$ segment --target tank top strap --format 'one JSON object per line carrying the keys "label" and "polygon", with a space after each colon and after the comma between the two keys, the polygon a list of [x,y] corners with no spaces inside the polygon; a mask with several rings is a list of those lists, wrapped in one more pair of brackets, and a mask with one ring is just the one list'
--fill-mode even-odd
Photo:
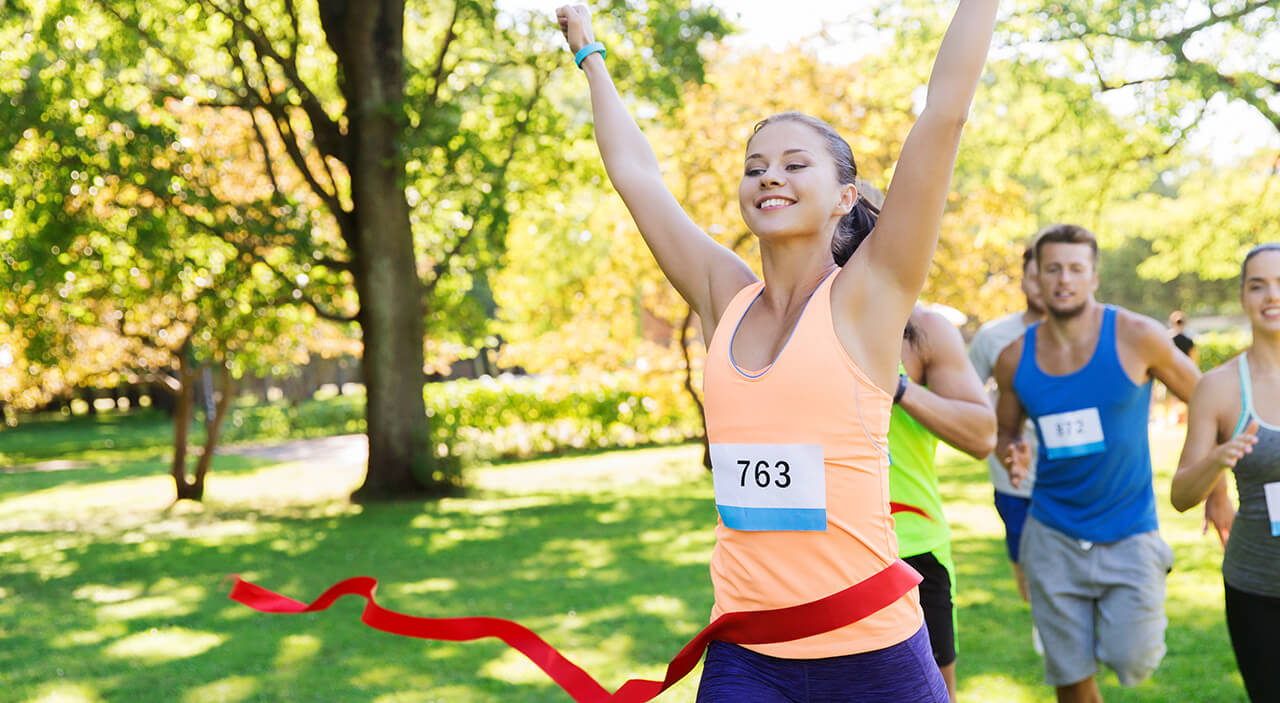
{"label": "tank top strap", "polygon": [[1121,377],[1131,381],[1120,360],[1118,350],[1117,327],[1117,309],[1111,305],[1104,305],[1104,312],[1094,355],[1085,368],[1096,364],[1108,366],[1110,372],[1118,372]]}
{"label": "tank top strap", "polygon": [[1243,352],[1237,357],[1241,396],[1241,413],[1232,435],[1233,437],[1241,433],[1247,425],[1249,417],[1254,414],[1252,401],[1251,384],[1251,378],[1247,361],[1247,352]]}
{"label": "tank top strap", "polygon": [[1022,351],[1017,368],[1019,374],[1025,368],[1032,371],[1039,372],[1038,365],[1036,361],[1036,354],[1037,332],[1042,322],[1038,321],[1026,327],[1024,333]]}
{"label": "tank top strap", "polygon": [[725,362],[732,363],[729,356],[732,339],[740,322],[746,311],[758,296],[764,287],[764,281],[757,281],[746,285],[737,292],[726,307],[717,323],[706,352],[708,357],[717,354],[725,354]]}

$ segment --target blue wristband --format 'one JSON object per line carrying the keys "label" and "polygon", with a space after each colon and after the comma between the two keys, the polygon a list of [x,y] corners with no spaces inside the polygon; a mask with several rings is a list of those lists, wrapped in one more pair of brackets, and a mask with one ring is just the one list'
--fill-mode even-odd
{"label": "blue wristband", "polygon": [[607,56],[606,49],[602,42],[594,41],[584,46],[576,52],[574,59],[577,66],[581,68],[584,60],[593,53],[599,52],[603,58]]}

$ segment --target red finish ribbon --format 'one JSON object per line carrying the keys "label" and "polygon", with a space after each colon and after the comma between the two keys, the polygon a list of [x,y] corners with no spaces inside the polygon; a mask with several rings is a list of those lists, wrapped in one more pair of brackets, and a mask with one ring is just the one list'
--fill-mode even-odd
{"label": "red finish ribbon", "polygon": [[652,699],[688,674],[697,664],[710,641],[717,640],[740,644],[759,644],[788,641],[817,635],[854,623],[890,605],[921,582],[920,575],[900,559],[870,577],[826,598],[795,606],[771,610],[727,613],[720,616],[685,646],[670,663],[663,681],[631,679],[612,694],[585,672],[532,631],[512,621],[488,617],[432,618],[410,616],[383,608],[373,600],[377,582],[372,577],[356,577],[336,583],[310,604],[304,604],[236,577],[228,598],[259,611],[271,613],[299,613],[326,610],[342,595],[358,595],[368,600],[360,620],[372,628],[393,634],[430,640],[467,641],[494,636],[523,654],[579,703],[643,703]]}

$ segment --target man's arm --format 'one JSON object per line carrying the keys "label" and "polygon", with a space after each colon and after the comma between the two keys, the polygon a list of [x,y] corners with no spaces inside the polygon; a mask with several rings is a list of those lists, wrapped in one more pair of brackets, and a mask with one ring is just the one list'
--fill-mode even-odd
{"label": "man's arm", "polygon": [[[1154,320],[1144,316],[1129,313],[1125,315],[1126,336],[1146,364],[1150,375],[1161,382],[1179,399],[1189,403],[1201,374],[1194,362],[1177,348],[1162,326]],[[1231,505],[1230,496],[1225,474],[1219,476],[1205,500],[1204,532],[1212,523],[1224,547],[1234,520],[1235,512]]]}
{"label": "man's arm", "polygon": [[1015,488],[1020,487],[1028,472],[1030,459],[1029,448],[1020,438],[1025,419],[1024,409],[1013,387],[1013,381],[1022,353],[1024,338],[1020,338],[1001,351],[994,366],[994,375],[998,388],[996,413],[997,429],[996,457],[1009,472],[1012,484]]}
{"label": "man's arm", "polygon": [[1125,313],[1122,324],[1126,327],[1125,337],[1150,375],[1161,382],[1178,398],[1184,402],[1189,402],[1195,386],[1201,375],[1194,362],[1179,350],[1163,328],[1154,319],[1132,313]]}
{"label": "man's arm", "polygon": [[977,459],[985,458],[993,449],[996,439],[996,419],[979,379],[965,354],[963,339],[957,329],[940,314],[919,309],[911,318],[920,331],[920,354],[923,365],[923,381],[928,387],[909,382],[899,404],[910,415],[943,441]]}

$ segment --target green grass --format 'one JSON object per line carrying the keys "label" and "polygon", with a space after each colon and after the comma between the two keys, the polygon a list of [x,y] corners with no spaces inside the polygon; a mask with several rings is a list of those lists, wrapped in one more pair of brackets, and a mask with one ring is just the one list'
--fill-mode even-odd
{"label": "green grass", "polygon": [[[537,669],[497,641],[438,644],[386,635],[359,624],[360,600],[344,598],[326,613],[265,616],[226,600],[225,576],[234,573],[300,600],[309,600],[337,580],[358,574],[379,578],[378,602],[397,611],[426,616],[489,615],[514,619],[538,632],[612,690],[631,677],[661,678],[667,660],[706,623],[711,603],[707,566],[715,517],[709,476],[699,467],[700,447],[680,446],[481,468],[471,472],[472,494],[435,503],[352,506],[344,498],[361,481],[362,468],[269,464],[230,457],[211,474],[205,504],[171,506],[172,485],[162,462],[127,457],[88,470],[0,473],[0,701],[158,701],[185,703],[260,701],[569,701]],[[959,576],[960,699],[974,703],[1052,700],[1030,643],[1030,616],[1014,590],[984,465],[946,453],[942,470]],[[1163,531],[1179,560],[1169,580],[1169,653],[1151,681],[1123,690],[1109,671],[1100,678],[1107,701],[1244,701],[1223,621],[1218,547],[1199,533],[1199,516],[1173,514],[1167,506],[1168,475],[1181,437],[1154,430]],[[693,701],[697,671],[659,701]]]}
{"label": "green grass", "polygon": [[[132,458],[171,454],[173,438],[173,421],[159,411],[144,410],[131,412],[100,412],[96,416],[82,415],[64,416],[54,413],[24,416],[18,428],[5,428],[0,424],[0,467],[52,460],[107,463],[119,461],[122,456]],[[203,430],[194,428],[195,442],[203,439]]]}

